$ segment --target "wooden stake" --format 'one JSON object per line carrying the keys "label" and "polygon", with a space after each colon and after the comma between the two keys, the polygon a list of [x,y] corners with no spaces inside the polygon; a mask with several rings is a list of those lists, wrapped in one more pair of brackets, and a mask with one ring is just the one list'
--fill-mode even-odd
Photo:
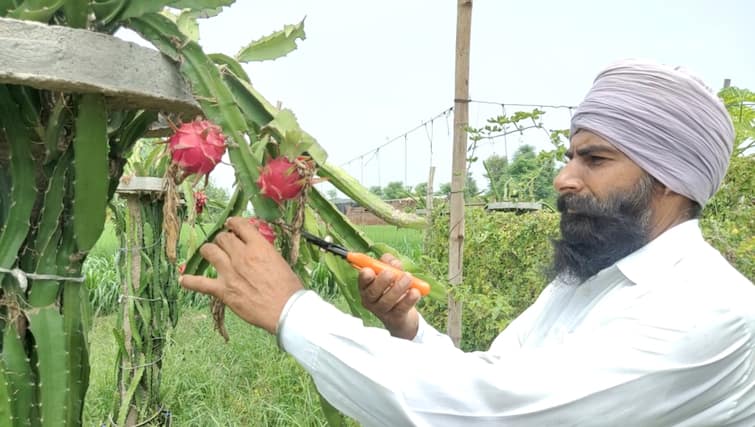
{"label": "wooden stake", "polygon": [[432,213],[433,205],[433,190],[434,182],[435,166],[431,166],[429,171],[429,175],[427,184],[426,195],[426,204],[427,218]]}
{"label": "wooden stake", "polygon": [[[452,174],[450,202],[449,253],[449,282],[452,286],[462,284],[463,274],[464,212],[464,187],[466,175],[467,136],[469,93],[469,76],[472,5],[472,0],[457,0],[457,23],[456,44],[453,147]],[[458,302],[449,294],[448,300],[449,308],[447,333],[458,348],[461,339],[462,329],[462,303]]]}
{"label": "wooden stake", "polygon": [[429,225],[424,234],[424,244],[427,249],[430,244],[430,238],[432,230],[432,222],[434,218],[433,214],[433,210],[434,194],[433,195],[434,182],[435,166],[430,166],[426,192],[425,217],[427,220]]}

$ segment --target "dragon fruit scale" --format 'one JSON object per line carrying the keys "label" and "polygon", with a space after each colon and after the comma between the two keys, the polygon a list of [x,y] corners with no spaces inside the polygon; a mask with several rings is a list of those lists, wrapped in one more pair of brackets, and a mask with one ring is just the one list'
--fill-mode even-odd
{"label": "dragon fruit scale", "polygon": [[276,237],[275,232],[269,224],[263,220],[253,217],[249,218],[249,222],[258,229],[258,230],[263,237],[272,244],[274,244]]}
{"label": "dragon fruit scale", "polygon": [[283,201],[296,198],[302,191],[304,184],[304,179],[299,172],[296,164],[283,157],[278,157],[269,160],[261,170],[257,183],[260,190],[263,195],[279,203]]}
{"label": "dragon fruit scale", "polygon": [[196,120],[191,122],[183,123],[168,140],[168,145],[173,163],[177,164],[185,173],[205,175],[212,171],[220,161],[226,149],[225,138],[221,131],[220,127],[206,120]]}

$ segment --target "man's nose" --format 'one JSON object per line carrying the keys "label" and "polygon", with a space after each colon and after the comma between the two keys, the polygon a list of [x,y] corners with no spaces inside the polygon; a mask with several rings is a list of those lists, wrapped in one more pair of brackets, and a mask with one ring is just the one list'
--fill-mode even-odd
{"label": "man's nose", "polygon": [[554,179],[554,187],[559,194],[572,193],[579,193],[582,189],[584,184],[578,173],[577,167],[571,159],[559,172]]}

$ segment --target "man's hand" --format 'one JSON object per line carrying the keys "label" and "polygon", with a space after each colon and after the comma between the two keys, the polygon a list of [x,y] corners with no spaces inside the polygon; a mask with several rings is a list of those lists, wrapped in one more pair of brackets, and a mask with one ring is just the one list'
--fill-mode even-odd
{"label": "man's hand", "polygon": [[280,314],[287,300],[303,286],[298,278],[275,248],[268,242],[246,218],[235,217],[229,219],[226,224],[229,231],[221,232],[212,243],[205,244],[200,249],[201,255],[216,268],[218,275],[217,279],[188,275],[181,277],[180,284],[187,289],[211,295],[219,299],[244,320],[275,335]]}
{"label": "man's hand", "polygon": [[[410,288],[411,276],[408,272],[396,277],[391,271],[382,271],[377,277],[371,268],[364,268],[359,271],[358,281],[362,304],[370,311],[378,317],[393,336],[410,340],[415,337],[418,329],[419,318],[415,305],[420,300],[420,293],[416,289]],[[399,269],[403,268],[400,261],[388,253],[381,256],[381,261]]]}

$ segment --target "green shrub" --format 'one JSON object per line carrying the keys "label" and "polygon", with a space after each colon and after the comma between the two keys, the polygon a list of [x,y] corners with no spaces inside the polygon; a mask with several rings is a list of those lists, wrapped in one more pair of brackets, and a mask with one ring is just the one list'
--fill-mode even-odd
{"label": "green shrub", "polygon": [[751,281],[755,279],[755,225],[755,155],[734,157],[732,160],[721,188],[705,207],[701,224],[705,238],[725,256],[729,262]]}
{"label": "green shrub", "polygon": [[[462,348],[466,350],[486,350],[493,338],[534,301],[546,284],[545,270],[551,258],[550,239],[556,236],[558,231],[558,214],[543,212],[519,214],[511,213],[489,213],[481,208],[468,208],[465,215],[464,279],[462,284],[451,289],[455,298],[463,303]],[[426,262],[437,277],[447,277],[448,247],[448,216],[437,216],[444,208],[440,207],[435,213],[426,249]],[[447,306],[429,301],[423,301],[421,311],[428,322],[443,330],[446,324]]]}

